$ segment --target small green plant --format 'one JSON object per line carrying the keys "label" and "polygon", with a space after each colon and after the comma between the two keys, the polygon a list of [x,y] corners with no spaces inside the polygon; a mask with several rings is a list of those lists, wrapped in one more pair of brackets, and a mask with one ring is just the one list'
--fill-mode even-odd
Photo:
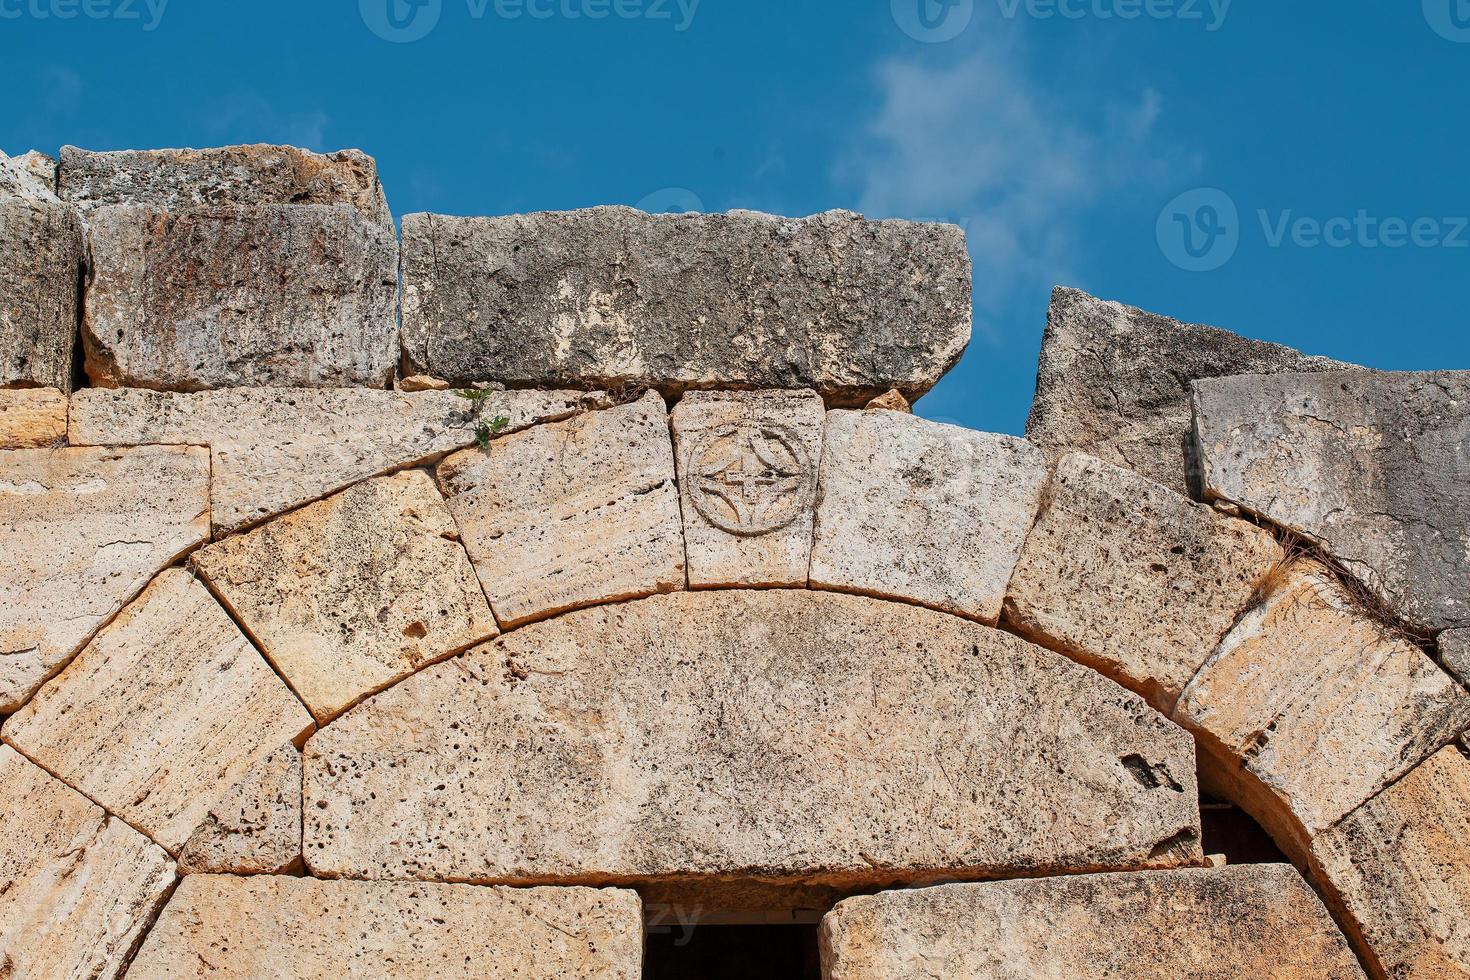
{"label": "small green plant", "polygon": [[493,392],[485,389],[462,389],[455,391],[456,395],[471,402],[475,415],[475,428],[476,442],[482,450],[488,450],[492,437],[501,433],[510,425],[510,419],[505,416],[496,416],[488,422],[479,416]]}

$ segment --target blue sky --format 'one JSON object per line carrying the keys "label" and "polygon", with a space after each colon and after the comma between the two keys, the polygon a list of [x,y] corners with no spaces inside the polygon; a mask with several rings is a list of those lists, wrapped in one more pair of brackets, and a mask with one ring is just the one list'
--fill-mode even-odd
{"label": "blue sky", "polygon": [[71,143],[97,149],[284,141],[319,149],[359,146],[377,157],[394,211],[498,214],[614,203],[719,211],[739,207],[800,215],[835,207],[964,224],[976,266],[976,337],[962,365],[919,405],[925,415],[1013,433],[1024,427],[1050,286],[1059,282],[1169,314],[1382,369],[1470,368],[1470,0],[707,0],[413,0],[391,0],[413,41],[396,43],[385,0],[0,0],[0,51],[9,95],[0,118],[0,147],[11,153]]}

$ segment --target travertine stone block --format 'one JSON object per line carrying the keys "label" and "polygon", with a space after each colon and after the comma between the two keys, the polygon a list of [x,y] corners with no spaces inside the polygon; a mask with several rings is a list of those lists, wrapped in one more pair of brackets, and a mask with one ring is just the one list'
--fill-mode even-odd
{"label": "travertine stone block", "polygon": [[344,492],[277,519],[256,530],[206,547],[195,556],[195,566],[322,725],[365,697],[439,659],[496,636],[498,628],[447,508],[427,471],[413,470],[360,483]]}
{"label": "travertine stone block", "polygon": [[1026,431],[1027,438],[1055,457],[1075,450],[1132,470],[1181,494],[1191,494],[1199,485],[1191,450],[1190,380],[1231,375],[1323,370],[1350,366],[1324,358],[1307,356],[1284,346],[1253,340],[1213,327],[1184,323],[1115,302],[1100,300],[1075,289],[1059,286],[1053,293],[1040,358],[1036,393]]}
{"label": "travertine stone block", "polygon": [[67,424],[67,397],[59,390],[48,388],[0,389],[0,450],[47,448],[65,443]]}
{"label": "travertine stone block", "polygon": [[821,398],[812,391],[761,391],[753,392],[690,392],[671,413],[691,587],[776,586],[806,586],[810,560],[825,411]]}
{"label": "travertine stone block", "polygon": [[123,973],[127,958],[175,881],[174,864],[162,849],[8,747],[0,746],[0,975],[9,978],[94,978],[112,980]]}
{"label": "travertine stone block", "polygon": [[1248,605],[1258,584],[1285,556],[1269,533],[1201,506],[1132,472],[1078,453],[1060,460],[1041,513],[1025,545],[1007,593],[1007,622],[1023,635],[1100,670],[1146,696],[1159,709],[1169,713],[1184,688]]}
{"label": "travertine stone block", "polygon": [[1248,807],[1281,840],[1291,839],[1297,857],[1304,857],[1310,840],[1470,728],[1470,696],[1415,645],[1395,637],[1353,607],[1347,593],[1322,569],[1303,562],[1284,574],[1264,602],[1244,615],[1182,694],[1174,719],[1199,733],[1213,765],[1208,770],[1231,799]]}
{"label": "travertine stone block", "polygon": [[494,442],[488,452],[475,448],[450,456],[438,467],[438,477],[485,592],[500,623],[506,628],[590,604],[638,597],[683,588],[686,583],[684,545],[668,419],[662,399],[652,391],[637,402],[537,428]]}
{"label": "travertine stone block", "polygon": [[392,232],[345,206],[270,205],[253,208],[217,207],[174,214],[142,206],[118,205],[91,211],[87,222],[93,269],[87,290],[83,334],[87,373],[96,386],[192,391],[239,386],[390,387],[398,361],[396,311],[397,245]]}
{"label": "travertine stone block", "polygon": [[1247,976],[1264,980],[1364,980],[1362,969],[1315,894],[1290,865],[1253,865],[1205,870],[1183,870],[954,885],[856,898],[841,903],[822,922],[822,949],[825,980],[1017,980],[1021,978],[1068,978],[1072,980],[1238,980]]}
{"label": "travertine stone block", "polygon": [[180,874],[280,874],[299,869],[301,863],[302,769],[300,752],[289,743],[277,748],[249,770],[241,781],[210,809],[207,818],[196,828],[180,852],[178,861]]}
{"label": "travertine stone block", "polygon": [[889,411],[834,411],[827,418],[810,580],[811,586],[907,600],[994,624],[1001,611],[1004,591],[1038,507],[1048,473],[1044,455],[1022,439],[976,432]]}
{"label": "travertine stone block", "polygon": [[215,533],[232,533],[376,475],[436,461],[448,452],[475,445],[477,425],[498,426],[507,435],[540,422],[567,418],[583,408],[603,404],[600,393],[529,391],[491,392],[479,406],[451,392],[402,393],[361,389],[241,389],[185,394],[146,391],[87,389],[73,397],[69,438],[74,445],[194,444],[210,447]]}
{"label": "travertine stone block", "polygon": [[856,889],[944,876],[983,876],[1186,865],[1201,862],[1193,741],[1134,695],[1086,669],[998,630],[906,604],[802,589],[680,593],[580,611],[528,627],[420,673],[366,702],[314,736],[306,747],[305,858],[315,873],[329,877],[450,879],[484,882],[638,882],[665,897],[714,909],[748,901],[754,886],[782,884],[762,897],[773,906],[822,891],[828,902]]}
{"label": "travertine stone block", "polygon": [[0,604],[0,715],[16,710],[161,569],[208,538],[209,461],[205,450],[174,446],[131,449],[43,449],[0,452]]}
{"label": "travertine stone block", "polygon": [[166,980],[203,975],[220,980],[318,980],[331,977],[370,980],[387,976],[408,980],[471,977],[487,980],[637,980],[642,976],[643,920],[641,901],[633,891],[581,888],[487,888],[468,885],[331,881],[278,877],[235,878],[197,875],[186,878],[153,929],[128,974],[131,980]]}
{"label": "travertine stone block", "polygon": [[1312,857],[1313,873],[1350,932],[1365,941],[1360,944],[1372,969],[1391,980],[1462,977],[1470,973],[1470,762],[1455,748],[1446,748],[1314,841]]}
{"label": "travertine stone block", "polygon": [[1195,386],[1196,426],[1207,496],[1229,501],[1317,541],[1357,577],[1378,592],[1400,617],[1432,630],[1470,626],[1470,562],[1466,562],[1466,543],[1470,538],[1470,456],[1463,447],[1470,441],[1470,372],[1413,373],[1356,371],[1215,379]]}
{"label": "travertine stone block", "polygon": [[4,741],[144,832],[175,854],[215,804],[240,782],[253,766],[282,744],[300,740],[311,727],[310,716],[205,589],[186,571],[171,568],[163,573],[85,648],[70,666],[3,726]]}
{"label": "travertine stone block", "polygon": [[390,230],[392,221],[373,158],[355,149],[322,154],[287,146],[249,145],[202,149],[174,149],[95,152],[69,146],[61,148],[60,194],[84,211],[115,204],[136,204],[176,213],[203,207],[285,204],[316,205],[347,205]]}
{"label": "travertine stone block", "polygon": [[971,265],[961,229],[950,225],[867,220],[840,210],[796,220],[738,210],[724,215],[650,215],[619,206],[491,218],[459,218],[420,214],[403,218],[403,338],[406,361],[414,370],[461,383],[491,378],[520,386],[645,384],[671,396],[696,387],[814,388],[831,404],[855,408],[895,387],[912,400],[930,389],[961,355],[970,337]]}

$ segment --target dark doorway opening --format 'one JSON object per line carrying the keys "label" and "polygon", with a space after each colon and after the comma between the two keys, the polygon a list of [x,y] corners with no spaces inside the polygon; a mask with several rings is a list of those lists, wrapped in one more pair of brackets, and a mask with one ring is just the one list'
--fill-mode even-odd
{"label": "dark doorway opening", "polygon": [[689,929],[673,928],[651,928],[648,933],[643,978],[649,980],[821,980],[818,925],[701,925]]}
{"label": "dark doorway opening", "polygon": [[1231,803],[1201,794],[1202,846],[1207,855],[1224,854],[1229,865],[1244,864],[1290,863],[1271,838],[1252,817]]}

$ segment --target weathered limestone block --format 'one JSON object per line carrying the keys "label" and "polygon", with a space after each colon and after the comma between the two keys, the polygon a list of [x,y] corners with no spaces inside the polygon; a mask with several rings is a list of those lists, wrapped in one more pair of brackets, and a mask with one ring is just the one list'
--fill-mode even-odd
{"label": "weathered limestone block", "polygon": [[[1193,741],[1136,697],[1089,670],[997,630],[910,605],[804,589],[678,593],[576,612],[520,630],[420,673],[354,709],[306,743],[305,856],[314,873],[331,877],[452,879],[493,883],[640,882],[714,910],[738,901],[749,886],[780,883],[833,898],[860,888],[952,875],[967,877],[1183,865],[1201,862]],[[777,904],[790,896],[773,889],[764,900]]]}
{"label": "weathered limestone block", "polygon": [[46,978],[95,978],[109,980],[121,975],[132,947],[149,924],[175,880],[173,863],[162,849],[8,747],[0,746],[0,905],[0,976],[22,980]]}
{"label": "weathered limestone block", "polygon": [[1460,683],[1470,685],[1470,630],[1452,630],[1442,633],[1438,638],[1439,651],[1443,665]]}
{"label": "weathered limestone block", "polygon": [[671,413],[690,583],[692,587],[807,586],[825,413],[822,399],[811,391],[762,391],[754,392],[689,392]]}
{"label": "weathered limestone block", "polygon": [[1394,980],[1462,977],[1470,973],[1470,763],[1456,748],[1446,748],[1313,842],[1313,876],[1325,886],[1325,894],[1377,974]]}
{"label": "weathered limestone block", "polygon": [[1357,371],[1214,379],[1195,386],[1196,426],[1207,496],[1229,501],[1322,543],[1339,562],[1382,596],[1399,616],[1431,630],[1470,626],[1470,562],[1465,561],[1470,532],[1470,457],[1463,448],[1470,439],[1470,372],[1404,373]]}
{"label": "weathered limestone block", "polygon": [[57,189],[59,163],[56,159],[40,151],[31,150],[13,159],[20,167],[38,182],[45,190],[55,194]]}
{"label": "weathered limestone block", "polygon": [[1213,766],[1207,768],[1230,798],[1252,810],[1280,842],[1290,839],[1297,856],[1304,856],[1310,840],[1470,728],[1470,696],[1415,645],[1394,636],[1353,608],[1347,593],[1321,568],[1303,563],[1284,574],[1262,604],[1244,615],[1182,694],[1174,719],[1199,733]]}
{"label": "weathered limestone block", "polygon": [[180,874],[281,874],[299,869],[301,863],[302,771],[300,752],[287,742],[254,765],[244,778],[210,809],[205,820],[196,828],[178,855]]}
{"label": "weathered limestone block", "polygon": [[194,558],[198,570],[322,725],[367,696],[431,663],[498,635],[497,626],[448,510],[427,471],[413,470],[364,482],[337,495],[277,519],[245,535],[236,536],[202,549]]}
{"label": "weathered limestone block", "polygon": [[56,197],[54,176],[48,180],[41,171],[43,166],[39,161],[45,159],[41,154],[32,151],[20,156],[12,157],[0,152],[0,198],[22,198],[37,202],[54,202],[60,200]]}
{"label": "weathered limestone block", "polygon": [[1169,713],[1184,688],[1249,603],[1259,582],[1284,559],[1284,551],[1267,533],[1247,523],[1220,515],[1132,472],[1078,453],[1060,460],[1041,513],[1023,548],[1006,600],[1008,624],[1024,636],[1092,666],[1146,696],[1159,710]]}
{"label": "weathered limestone block", "polygon": [[69,393],[72,388],[72,362],[77,330],[78,296],[87,260],[82,221],[76,210],[63,202],[21,162],[0,154],[0,387],[50,387]]}
{"label": "weathered limestone block", "polygon": [[824,918],[822,932],[825,980],[1011,980],[1018,978],[1068,978],[1072,980],[1238,980],[1249,977],[1265,980],[1362,980],[1365,974],[1316,895],[1290,865],[1252,865],[1205,870],[1186,870],[965,884],[887,893],[845,900]]}
{"label": "weathered limestone block", "polygon": [[85,211],[116,204],[136,204],[176,213],[203,207],[285,204],[351,206],[383,227],[392,229],[392,220],[373,158],[355,149],[322,154],[287,146],[246,145],[204,149],[176,149],[94,152],[71,146],[62,147],[59,176],[61,196]]}
{"label": "weathered limestone block", "polygon": [[827,416],[818,508],[810,574],[811,586],[907,600],[994,624],[1000,615],[1005,589],[1039,505],[1048,470],[1043,453],[1021,439],[977,432],[888,411],[859,412],[835,411]]}
{"label": "weathered limestone block", "polygon": [[0,715],[15,711],[160,570],[208,538],[209,460],[204,450],[177,446],[130,449],[41,449],[0,452],[0,584]]}
{"label": "weathered limestone block", "polygon": [[272,205],[253,208],[209,208],[173,214],[141,206],[119,205],[91,211],[87,224],[93,262],[82,335],[89,378],[100,387],[128,386],[186,391],[237,386],[390,387],[399,357],[396,326],[397,248],[392,232],[345,206]]}
{"label": "weathered limestone block", "polygon": [[475,444],[477,424],[493,425],[504,419],[501,434],[509,434],[544,421],[564,419],[584,408],[603,404],[601,394],[532,391],[492,392],[477,406],[451,392],[404,393],[361,389],[237,389],[189,394],[128,390],[84,389],[72,399],[69,438],[74,445],[194,444],[210,447],[212,470],[212,507],[216,534],[235,532],[374,476],[436,461],[445,454]]}
{"label": "weathered limestone block", "polygon": [[643,972],[643,918],[641,902],[634,891],[582,888],[489,888],[470,885],[328,881],[281,877],[238,878],[196,875],[186,878],[149,935],[128,974],[130,980],[173,980],[202,975],[221,980],[317,980],[336,977],[369,980],[389,976],[403,980],[470,977],[492,980],[639,980]]}
{"label": "weathered limestone block", "polygon": [[32,388],[28,389],[0,389],[0,450],[46,448],[62,444],[66,441],[67,419],[67,397],[58,390],[49,388]]}
{"label": "weathered limestone block", "polygon": [[961,229],[949,225],[867,220],[840,210],[794,220],[739,210],[725,215],[650,215],[619,206],[481,219],[409,214],[403,220],[403,341],[406,360],[420,372],[459,382],[492,378],[516,385],[647,385],[672,396],[694,387],[814,388],[830,403],[855,408],[895,387],[912,400],[930,389],[960,357],[970,336],[971,266]]}
{"label": "weathered limestone block", "polygon": [[83,650],[67,669],[3,726],[4,741],[144,832],[175,854],[210,811],[256,764],[283,743],[299,741],[311,727],[310,716],[205,589],[186,570],[167,569]]}
{"label": "weathered limestone block", "polygon": [[872,400],[864,407],[868,410],[886,410],[912,414],[912,406],[900,391],[894,390],[890,391]]}
{"label": "weathered limestone block", "polygon": [[1287,347],[1249,339],[1212,327],[1184,323],[1114,302],[1100,300],[1075,289],[1058,287],[1053,293],[1040,359],[1036,394],[1025,436],[1055,457],[1076,450],[1137,472],[1180,493],[1189,494],[1199,485],[1190,456],[1190,380],[1231,375],[1324,370],[1349,366],[1326,358],[1309,357]]}
{"label": "weathered limestone block", "polygon": [[685,553],[668,418],[662,398],[651,391],[637,402],[537,428],[494,442],[489,452],[475,448],[450,456],[438,468],[438,477],[481,583],[503,628],[594,603],[633,598],[685,587]]}

